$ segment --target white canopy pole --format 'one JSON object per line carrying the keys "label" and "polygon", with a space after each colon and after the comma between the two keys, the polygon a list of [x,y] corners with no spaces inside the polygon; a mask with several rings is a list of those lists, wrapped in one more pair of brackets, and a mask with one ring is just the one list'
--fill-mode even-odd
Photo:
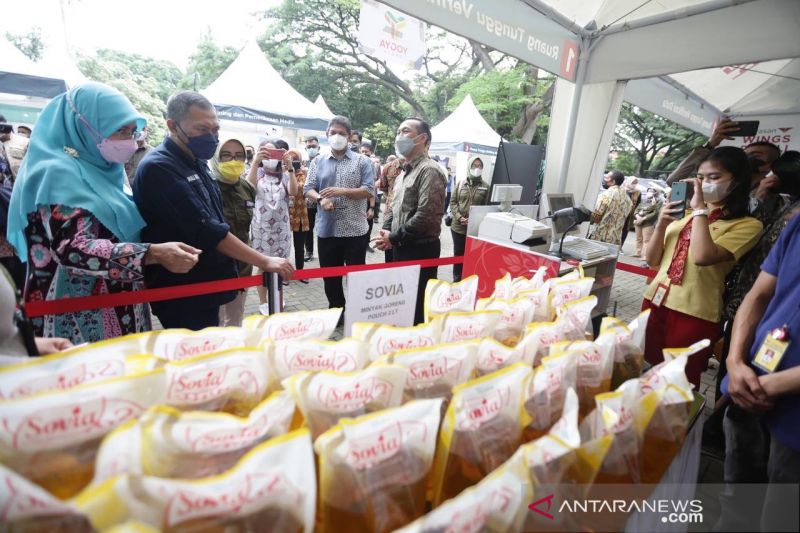
{"label": "white canopy pole", "polygon": [[568,117],[568,123],[565,142],[560,162],[557,192],[564,192],[569,168],[570,157],[574,142],[574,138],[581,98],[582,95],[591,48],[585,44],[587,43],[586,38],[581,38],[581,50],[578,61],[577,68],[575,85],[570,110]]}

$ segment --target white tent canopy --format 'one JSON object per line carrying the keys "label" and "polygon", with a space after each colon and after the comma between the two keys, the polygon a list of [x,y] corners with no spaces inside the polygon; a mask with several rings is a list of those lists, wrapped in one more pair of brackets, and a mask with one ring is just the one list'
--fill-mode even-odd
{"label": "white tent canopy", "polygon": [[266,124],[288,128],[321,131],[325,131],[327,116],[322,116],[320,109],[286,82],[272,66],[256,42],[253,40],[248,42],[234,61],[211,85],[201,92],[205,96],[215,105],[219,118],[227,120],[260,124]]}
{"label": "white tent canopy", "polygon": [[336,115],[330,110],[327,104],[322,95],[318,95],[314,103],[318,113],[321,118],[329,119]]}
{"label": "white tent canopy", "polygon": [[462,151],[489,154],[495,154],[501,138],[484,119],[475,105],[470,95],[467,95],[453,112],[431,130],[432,140],[430,151],[435,152],[457,152]]}
{"label": "white tent canopy", "polygon": [[[447,0],[383,0],[395,8],[466,37],[484,43],[558,75],[549,128],[544,190],[573,192],[577,200],[592,203],[597,193],[599,178],[604,169],[628,81],[654,78],[658,86],[673,95],[668,106],[701,131],[709,131],[711,120],[724,112],[797,123],[800,88],[797,60],[800,56],[800,2],[793,0],[524,0],[452,2]],[[776,127],[776,131],[794,131],[789,125]]]}
{"label": "white tent canopy", "polygon": [[66,85],[63,77],[59,77],[57,73],[52,72],[46,65],[34,62],[28,58],[11,43],[6,39],[0,37],[0,93],[4,93],[34,97],[51,98],[65,91]]}

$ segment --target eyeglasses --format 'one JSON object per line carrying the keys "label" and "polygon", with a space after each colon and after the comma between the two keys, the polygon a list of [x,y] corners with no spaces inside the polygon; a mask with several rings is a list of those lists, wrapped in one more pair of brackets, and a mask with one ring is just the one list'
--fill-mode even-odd
{"label": "eyeglasses", "polygon": [[226,152],[221,152],[219,158],[220,162],[229,162],[233,160],[243,162],[246,160],[245,154],[239,153],[233,154]]}
{"label": "eyeglasses", "polygon": [[118,138],[127,139],[134,138],[138,138],[139,133],[137,129],[135,128],[132,129],[124,125],[113,134]]}

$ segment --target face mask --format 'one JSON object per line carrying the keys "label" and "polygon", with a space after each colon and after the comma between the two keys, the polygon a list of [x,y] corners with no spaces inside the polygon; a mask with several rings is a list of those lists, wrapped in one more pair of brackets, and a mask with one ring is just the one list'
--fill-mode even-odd
{"label": "face mask", "polygon": [[273,172],[277,171],[281,161],[277,159],[269,159],[263,161],[264,167],[267,171],[269,171]]}
{"label": "face mask", "polygon": [[328,140],[330,145],[333,150],[339,151],[343,150],[348,146],[346,137],[342,135],[337,134],[329,137]]}
{"label": "face mask", "polygon": [[105,160],[111,163],[118,163],[123,164],[130,160],[132,156],[136,151],[138,147],[137,143],[135,139],[119,140],[113,140],[106,138],[97,146],[101,155]]}
{"label": "face mask", "polygon": [[604,189],[608,189],[610,185],[609,184],[609,183],[604,180],[602,183],[602,188]]}
{"label": "face mask", "polygon": [[222,181],[228,183],[236,183],[239,179],[241,175],[245,170],[245,166],[244,162],[238,161],[229,161],[227,162],[223,162],[218,165],[219,173]]}
{"label": "face mask", "polygon": [[359,149],[359,148],[358,144],[354,143],[350,143],[349,146],[349,148],[353,151],[358,151]]}
{"label": "face mask", "polygon": [[472,168],[470,171],[471,176],[474,178],[480,178],[482,175],[482,168]]}
{"label": "face mask", "polygon": [[318,155],[319,153],[319,149],[315,147],[311,147],[313,148],[308,148],[307,151],[309,158],[312,159]]}
{"label": "face mask", "polygon": [[186,133],[178,123],[178,128],[187,139],[186,146],[196,158],[202,160],[207,160],[212,158],[216,151],[219,141],[218,135],[211,133],[190,137]]}
{"label": "face mask", "polygon": [[706,203],[717,203],[723,201],[729,195],[731,182],[725,182],[720,184],[716,183],[707,183],[703,182],[702,187],[703,197]]}
{"label": "face mask", "polygon": [[400,135],[396,137],[395,142],[395,149],[398,156],[404,157],[408,155],[414,149],[415,145],[415,141],[416,137],[412,138]]}

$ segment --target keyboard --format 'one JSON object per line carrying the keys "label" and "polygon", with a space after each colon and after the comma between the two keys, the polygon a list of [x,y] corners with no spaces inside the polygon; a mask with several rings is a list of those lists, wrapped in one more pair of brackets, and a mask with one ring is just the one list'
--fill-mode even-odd
{"label": "keyboard", "polygon": [[583,260],[590,260],[609,255],[609,250],[604,246],[586,239],[578,238],[573,238],[569,240],[565,240],[563,244],[562,253]]}

